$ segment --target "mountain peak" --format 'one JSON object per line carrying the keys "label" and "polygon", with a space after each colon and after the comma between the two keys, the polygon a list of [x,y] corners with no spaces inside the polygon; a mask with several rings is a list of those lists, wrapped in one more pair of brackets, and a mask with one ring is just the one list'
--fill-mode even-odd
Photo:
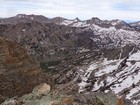
{"label": "mountain peak", "polygon": [[111,20],[111,23],[118,24],[127,24],[123,21],[118,19],[113,19],[115,20]]}
{"label": "mountain peak", "polygon": [[20,18],[24,18],[33,17],[44,17],[47,18],[45,16],[41,15],[36,15],[32,14],[30,15],[22,14],[18,14],[14,17]]}
{"label": "mountain peak", "polygon": [[26,14],[18,14],[14,17],[19,18],[21,18],[26,16]]}
{"label": "mountain peak", "polygon": [[76,21],[82,21],[77,17],[73,20]]}
{"label": "mountain peak", "polygon": [[97,17],[92,17],[91,20],[94,21],[102,21]]}

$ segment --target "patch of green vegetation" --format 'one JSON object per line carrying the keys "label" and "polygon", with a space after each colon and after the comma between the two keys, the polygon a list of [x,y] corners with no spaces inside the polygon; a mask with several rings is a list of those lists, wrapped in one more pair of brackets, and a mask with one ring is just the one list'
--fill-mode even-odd
{"label": "patch of green vegetation", "polygon": [[51,61],[47,62],[47,63],[49,67],[52,66],[56,66],[60,63],[62,62],[60,61]]}
{"label": "patch of green vegetation", "polygon": [[40,66],[44,72],[45,69],[45,72],[48,68],[48,64],[45,62],[40,62]]}

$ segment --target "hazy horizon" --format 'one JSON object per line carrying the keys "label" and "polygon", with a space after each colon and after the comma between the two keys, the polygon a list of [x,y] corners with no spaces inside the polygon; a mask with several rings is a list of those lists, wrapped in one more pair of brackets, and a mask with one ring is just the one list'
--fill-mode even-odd
{"label": "hazy horizon", "polygon": [[14,16],[18,14],[25,14],[30,15],[28,14],[42,15],[49,18],[58,17],[58,16],[63,17],[69,19],[73,19],[77,17],[82,20],[86,20],[91,18],[93,17],[97,17],[101,19],[102,20],[109,20],[118,19],[123,20],[127,22],[131,22],[140,21],[140,5],[139,7],[140,1],[138,0],[105,0],[81,0],[38,0],[23,0],[25,1],[19,0],[1,0],[0,3],[1,12],[0,13],[0,17],[4,18],[6,17],[10,17]]}

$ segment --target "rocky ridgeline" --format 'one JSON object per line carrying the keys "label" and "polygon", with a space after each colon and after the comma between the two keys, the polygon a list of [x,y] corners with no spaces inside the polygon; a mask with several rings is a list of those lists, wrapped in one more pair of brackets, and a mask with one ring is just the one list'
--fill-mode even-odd
{"label": "rocky ridgeline", "polygon": [[42,74],[39,64],[33,59],[30,57],[29,56],[26,49],[22,47],[21,47],[16,43],[12,41],[6,39],[0,38],[0,102],[1,102],[8,98],[18,95],[18,96],[22,96],[23,94],[30,93],[35,86],[43,82],[48,82],[46,81],[50,79],[49,78]]}

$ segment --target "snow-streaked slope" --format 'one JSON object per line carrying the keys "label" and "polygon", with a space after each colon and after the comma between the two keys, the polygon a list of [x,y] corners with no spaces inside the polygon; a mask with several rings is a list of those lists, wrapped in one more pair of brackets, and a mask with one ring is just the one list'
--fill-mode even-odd
{"label": "snow-streaked slope", "polygon": [[[140,42],[140,32],[134,29],[134,27],[132,27],[128,24],[123,21],[117,19],[115,20],[108,21],[106,20],[94,19],[82,21],[75,19],[73,20],[65,20],[61,23],[58,24],[60,25],[64,25],[72,27],[84,27],[84,30],[92,30],[98,39],[100,40],[101,44],[105,44],[104,45],[108,44],[112,46],[112,45],[115,46],[123,46],[127,44],[131,44],[138,45]],[[109,45],[105,46],[108,47],[108,46]]]}
{"label": "snow-streaked slope", "polygon": [[131,23],[130,24],[131,26],[136,28],[139,29],[140,29],[140,21],[137,22]]}
{"label": "snow-streaked slope", "polygon": [[[79,72],[83,82],[79,83],[79,92],[83,92],[86,91],[87,87],[92,87],[92,90],[90,91],[100,91],[109,92],[109,91],[113,92],[118,95],[121,96],[125,97],[127,99],[131,100],[134,105],[140,105],[140,86],[140,51],[137,51],[137,52],[130,55],[126,62],[126,65],[125,65],[120,68],[121,63],[126,59],[111,60],[103,59],[101,59],[99,60],[91,63],[87,68],[88,69],[82,69],[82,68],[79,70],[83,72]],[[94,83],[93,81],[94,79]]]}
{"label": "snow-streaked slope", "polygon": [[87,27],[91,25],[89,24],[85,21],[81,21],[77,19],[72,20],[68,20],[67,19],[63,20],[61,23],[57,23],[60,25],[64,25],[72,27]]}
{"label": "snow-streaked slope", "polygon": [[65,20],[61,23],[59,24],[62,25],[67,25],[65,26],[72,24],[74,22],[71,20]]}
{"label": "snow-streaked slope", "polygon": [[117,41],[121,42],[121,45],[132,44],[136,44],[137,46],[140,42],[139,37],[140,39],[140,32],[129,30],[119,29],[119,30],[114,27],[106,28],[99,27],[99,26],[94,24],[89,27],[89,28],[93,30],[95,33],[95,35],[98,35],[102,40],[100,41],[106,41],[104,40],[108,41],[108,39],[112,40],[112,42],[116,42]]}

